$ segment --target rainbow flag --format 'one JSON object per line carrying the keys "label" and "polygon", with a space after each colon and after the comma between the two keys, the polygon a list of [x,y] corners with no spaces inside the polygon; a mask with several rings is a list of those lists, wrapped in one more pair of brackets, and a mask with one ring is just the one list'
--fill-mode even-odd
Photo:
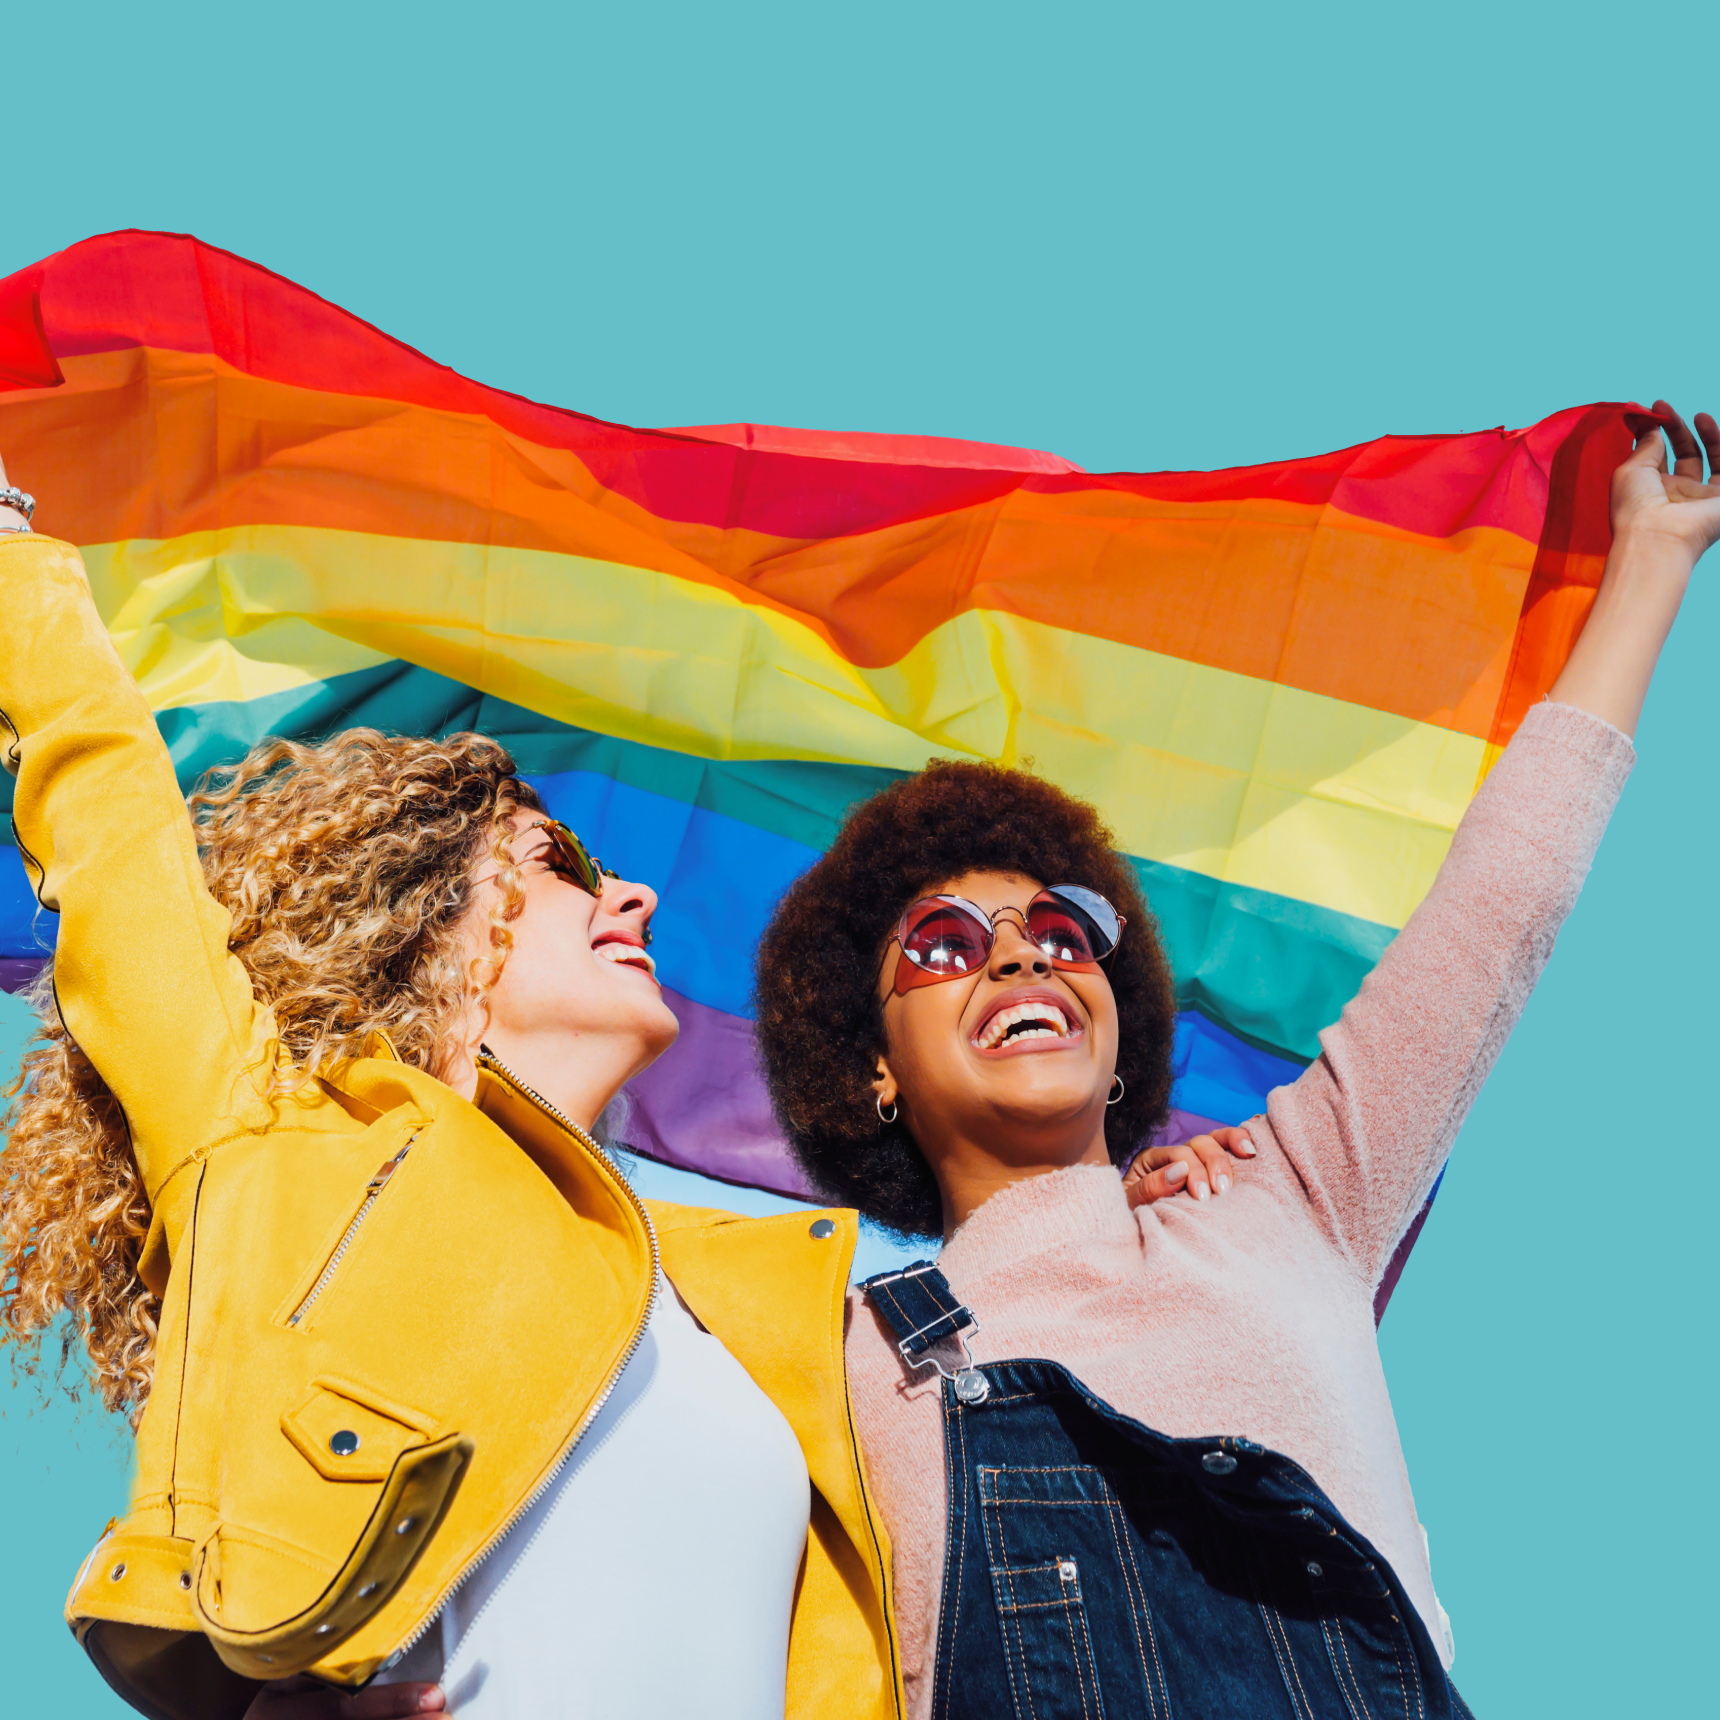
{"label": "rainbow flag", "polygon": [[[662,892],[655,950],[683,1031],[678,1047],[636,1083],[633,1143],[646,1156],[791,1195],[807,1192],[772,1123],[754,1059],[749,1018],[754,944],[779,893],[828,843],[848,806],[935,755],[1025,762],[1099,807],[1136,865],[1180,978],[1175,1137],[1251,1114],[1298,1069],[1430,885],[1467,803],[1528,705],[1546,690],[1587,612],[1608,545],[1607,476],[1630,444],[1623,406],[1573,408],[1523,431],[1383,439],[1313,458],[1213,473],[1091,474],[1049,454],[946,440],[728,425],[641,431],[472,383],[283,278],[184,236],[131,232],[90,239],[0,282],[0,443],[12,480],[40,496],[38,527],[81,546],[104,620],[156,713],[184,785],[269,733],[304,739],[356,724],[431,734],[476,727],[507,744],[542,795],[611,864]],[[0,865],[0,976],[20,984],[52,943],[19,864]]]}

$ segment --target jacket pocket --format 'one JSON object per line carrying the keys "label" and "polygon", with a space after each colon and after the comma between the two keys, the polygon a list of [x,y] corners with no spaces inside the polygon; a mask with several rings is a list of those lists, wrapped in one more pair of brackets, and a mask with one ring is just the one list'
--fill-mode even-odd
{"label": "jacket pocket", "polygon": [[385,1480],[403,1451],[433,1436],[435,1421],[347,1381],[325,1376],[315,1381],[310,1396],[280,1419],[284,1434],[325,1480],[348,1482],[375,1482]]}
{"label": "jacket pocket", "polygon": [[355,1209],[315,1267],[303,1277],[275,1316],[276,1322],[298,1331],[308,1330],[314,1313],[335,1280],[418,1137],[415,1131],[395,1155],[383,1162],[369,1180]]}
{"label": "jacket pocket", "polygon": [[419,1436],[395,1459],[349,1552],[337,1567],[304,1549],[230,1521],[219,1521],[198,1545],[194,1556],[192,1596],[196,1621],[226,1667],[253,1680],[284,1678],[316,1664],[366,1623],[388,1602],[433,1536],[457,1490],[472,1455],[472,1443],[455,1432],[425,1443]]}

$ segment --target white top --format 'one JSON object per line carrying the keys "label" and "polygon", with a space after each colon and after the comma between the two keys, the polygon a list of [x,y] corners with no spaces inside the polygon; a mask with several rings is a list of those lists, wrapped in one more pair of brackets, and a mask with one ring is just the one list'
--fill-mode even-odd
{"label": "white top", "polygon": [[789,1423],[718,1340],[704,1330],[660,1275],[657,1301],[643,1339],[599,1414],[548,1489],[449,1601],[423,1638],[380,1682],[439,1681],[458,1720],[660,1720],[669,1715],[699,1715],[701,1720],[783,1720],[790,1614],[809,1523],[810,1488],[804,1458]]}

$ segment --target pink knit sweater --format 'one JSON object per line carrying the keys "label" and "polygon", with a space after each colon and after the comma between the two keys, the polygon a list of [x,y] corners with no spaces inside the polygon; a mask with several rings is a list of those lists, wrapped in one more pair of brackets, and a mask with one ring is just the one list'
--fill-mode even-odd
{"label": "pink knit sweater", "polygon": [[[1114,1171],[1080,1166],[1011,1185],[988,1200],[946,1241],[939,1263],[982,1327],[973,1344],[979,1361],[1042,1357],[1062,1364],[1114,1407],[1171,1436],[1244,1435],[1297,1460],[1392,1563],[1445,1654],[1448,1649],[1376,1342],[1372,1296],[1396,1244],[1423,1204],[1468,1109],[1525,1003],[1577,894],[1635,756],[1626,736],[1576,708],[1544,703],[1532,710],[1468,810],[1431,892],[1335,1024],[1321,1035],[1322,1054],[1293,1085],[1277,1089],[1248,1128],[1260,1156],[1241,1166],[1230,1194],[1203,1204],[1179,1197],[1131,1211]],[[905,1372],[881,1323],[857,1297],[850,1302],[847,1350],[857,1419],[869,1480],[889,1531],[910,1717],[928,1715],[947,1515],[938,1381]]]}

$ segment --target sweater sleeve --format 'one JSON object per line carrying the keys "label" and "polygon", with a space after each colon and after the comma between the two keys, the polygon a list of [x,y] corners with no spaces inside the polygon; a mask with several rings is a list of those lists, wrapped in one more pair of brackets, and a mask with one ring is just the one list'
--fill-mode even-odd
{"label": "sweater sleeve", "polygon": [[245,970],[228,951],[229,917],[206,889],[184,800],[151,713],[118,657],[91,600],[75,548],[50,539],[20,534],[0,538],[0,582],[8,601],[7,625],[0,629],[0,741],[16,778],[12,827],[39,902],[59,916],[54,965],[55,997],[63,1024],[122,1105],[147,1193],[154,1204],[172,1173],[223,1137],[267,1122],[258,1072],[268,1057],[269,1018],[256,1007]]}
{"label": "sweater sleeve", "polygon": [[1320,1035],[1321,1054],[1296,1082],[1269,1095],[1265,1130],[1294,1174],[1317,1222],[1371,1286],[1376,1284],[1396,1244],[1425,1201],[1463,1121],[1549,958],[1557,932],[1574,903],[1635,758],[1630,739],[1604,721],[1574,707],[1544,702],[1532,709],[1469,806],[1430,892],[1335,1023]]}

